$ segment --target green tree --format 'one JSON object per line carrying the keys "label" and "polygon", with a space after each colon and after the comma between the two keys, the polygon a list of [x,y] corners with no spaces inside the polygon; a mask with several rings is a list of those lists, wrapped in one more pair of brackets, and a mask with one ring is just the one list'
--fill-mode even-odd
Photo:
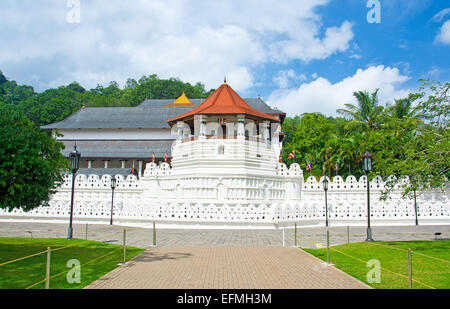
{"label": "green tree", "polygon": [[[287,120],[287,123],[283,124],[283,130],[286,134],[286,138],[284,144],[283,158],[284,162],[292,163],[293,162],[299,163],[303,170],[309,162],[312,164],[313,174],[317,176],[322,174],[322,164],[325,158],[321,151],[325,146],[327,141],[333,133],[334,125],[323,115],[316,113],[307,113],[302,115],[302,117],[296,117],[291,120]],[[288,159],[288,154],[295,149],[296,158],[293,161]]]}
{"label": "green tree", "polygon": [[351,104],[345,104],[346,109],[338,109],[337,112],[352,119],[348,125],[357,125],[369,130],[377,129],[382,121],[384,108],[383,106],[379,105],[378,100],[378,93],[379,89],[378,89],[370,95],[367,91],[362,91],[354,92],[354,96],[356,97],[357,101],[357,105]]}
{"label": "green tree", "polygon": [[62,156],[61,151],[65,145],[58,142],[52,137],[38,128],[23,114],[14,110],[14,108],[5,104],[0,104],[0,208],[11,210],[16,209],[31,210],[42,205],[47,205],[51,195],[62,180],[61,172],[69,167],[68,160]]}
{"label": "green tree", "polygon": [[7,79],[1,70],[0,71],[0,86],[7,82],[8,81]]}
{"label": "green tree", "polygon": [[74,81],[75,82],[73,82],[67,86],[67,89],[69,89],[79,93],[85,93],[86,91],[79,83]]}
{"label": "green tree", "polygon": [[402,156],[396,157],[389,153],[389,157],[394,159],[390,163],[383,166],[387,173],[397,176],[397,179],[390,182],[388,188],[385,193],[385,197],[389,194],[402,177],[408,176],[414,179],[414,185],[402,185],[404,192],[404,196],[410,194],[412,190],[425,190],[429,188],[442,188],[443,183],[447,181],[450,176],[450,134],[449,129],[450,83],[433,82],[422,80],[422,85],[419,93],[413,95],[419,100],[417,108],[424,116],[428,120],[422,125],[412,127],[411,122],[405,122],[400,126],[401,122],[397,123],[396,135],[401,138],[396,139],[405,141],[401,148]]}

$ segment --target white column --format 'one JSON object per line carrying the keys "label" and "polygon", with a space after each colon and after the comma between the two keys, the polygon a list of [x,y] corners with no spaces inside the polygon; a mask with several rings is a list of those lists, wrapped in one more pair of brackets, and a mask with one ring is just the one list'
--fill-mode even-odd
{"label": "white column", "polygon": [[92,168],[92,160],[88,160],[88,167],[89,169]]}
{"label": "white column", "polygon": [[245,126],[244,122],[245,116],[243,115],[239,115],[237,116],[238,128],[238,133],[237,131],[238,138],[245,138]]}
{"label": "white column", "polygon": [[108,167],[108,162],[110,161],[106,160],[104,162],[104,168],[107,169]]}
{"label": "white column", "polygon": [[206,138],[206,116],[204,115],[200,115],[199,120],[200,127],[199,128],[199,138],[202,139]]}
{"label": "white column", "polygon": [[183,134],[184,122],[180,121],[178,121],[177,124],[177,130],[178,136],[178,140],[181,140],[183,138]]}
{"label": "white column", "polygon": [[141,177],[142,173],[142,171],[143,161],[139,160],[141,161],[138,161],[138,172],[139,178]]}
{"label": "white column", "polygon": [[270,143],[270,131],[269,129],[270,123],[269,121],[265,121],[263,122],[264,134],[264,138],[266,143]]}

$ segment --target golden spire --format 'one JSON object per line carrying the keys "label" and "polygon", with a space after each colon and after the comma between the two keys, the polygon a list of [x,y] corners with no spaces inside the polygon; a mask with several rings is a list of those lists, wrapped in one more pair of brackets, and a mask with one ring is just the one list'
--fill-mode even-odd
{"label": "golden spire", "polygon": [[173,102],[165,106],[168,107],[187,106],[195,106],[188,98],[185,93],[184,91],[180,97],[179,97]]}

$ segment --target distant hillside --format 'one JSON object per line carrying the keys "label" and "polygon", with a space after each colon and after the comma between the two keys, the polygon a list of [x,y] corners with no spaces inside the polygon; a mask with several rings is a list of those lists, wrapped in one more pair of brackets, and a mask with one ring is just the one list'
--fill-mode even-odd
{"label": "distant hillside", "polygon": [[189,98],[206,98],[215,90],[213,89],[206,91],[204,85],[199,82],[194,85],[187,83],[175,78],[165,79],[161,79],[155,74],[141,77],[138,81],[129,78],[122,89],[115,81],[110,82],[108,86],[98,85],[95,89],[86,90],[77,82],[73,82],[69,85],[47,90],[41,93],[36,93],[32,86],[24,85],[18,85],[16,81],[10,80],[0,71],[0,104],[7,104],[15,106],[16,109],[22,112],[32,121],[38,126],[40,126],[60,121],[71,115],[84,105],[87,107],[125,107],[136,106],[146,99],[170,99],[179,97],[184,91]]}

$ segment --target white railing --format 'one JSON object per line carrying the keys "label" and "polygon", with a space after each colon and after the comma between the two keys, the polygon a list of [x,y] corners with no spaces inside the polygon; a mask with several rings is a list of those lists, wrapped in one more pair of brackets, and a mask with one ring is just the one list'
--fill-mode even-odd
{"label": "white railing", "polygon": [[[253,201],[248,199],[202,200],[197,198],[181,199],[145,198],[145,191],[148,184],[145,180],[171,175],[171,170],[169,164],[165,163],[159,167],[152,164],[148,165],[141,180],[131,175],[127,177],[117,176],[117,186],[115,190],[113,218],[122,223],[155,221],[177,223],[240,224],[264,224],[306,222],[313,224],[325,224],[325,206],[322,179],[317,181],[315,177],[309,177],[303,182],[303,174],[299,166],[293,164],[289,170],[283,163],[278,168],[278,176],[302,178],[301,199],[297,200],[282,199]],[[337,175],[329,184],[329,190],[327,191],[329,220],[331,224],[364,224],[367,219],[367,205],[366,180],[365,175],[358,180],[353,176],[344,179]],[[111,213],[111,199],[110,176],[106,175],[99,177],[95,175],[77,175],[75,185],[74,220],[94,220],[107,223]],[[381,177],[377,177],[370,181],[371,217],[373,224],[392,224],[413,223],[415,216],[414,200],[402,198],[400,191],[395,191],[387,201],[379,200],[385,183]],[[47,207],[40,207],[27,213],[20,210],[8,211],[0,210],[0,219],[17,220],[51,220],[68,218],[70,210],[72,175],[66,175],[63,182]],[[450,224],[449,189],[444,190],[431,190],[418,193],[417,200],[419,221],[428,224]]]}

